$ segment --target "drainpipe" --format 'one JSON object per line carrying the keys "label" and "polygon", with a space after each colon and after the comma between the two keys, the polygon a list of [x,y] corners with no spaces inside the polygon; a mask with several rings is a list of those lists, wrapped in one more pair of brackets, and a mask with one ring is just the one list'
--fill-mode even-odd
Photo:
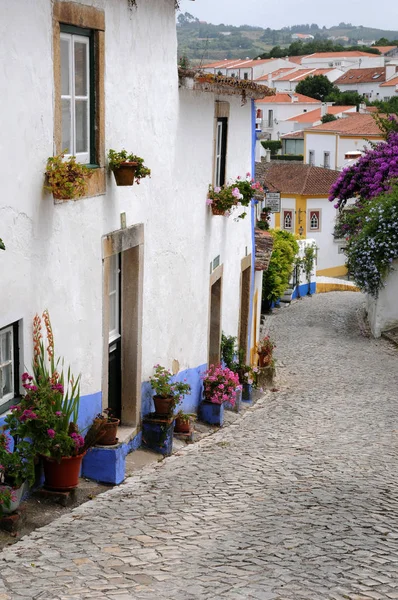
{"label": "drainpipe", "polygon": [[[247,344],[249,356],[250,356],[251,342],[251,337],[253,322],[253,304],[255,284],[255,235],[256,213],[256,207],[252,199],[250,206],[251,227],[252,233],[252,247],[251,276],[250,299],[249,324],[248,331],[248,344]],[[252,164],[251,168],[252,178],[255,179],[255,161],[256,139],[256,112],[254,99],[251,100],[252,124],[252,158],[251,162]]]}

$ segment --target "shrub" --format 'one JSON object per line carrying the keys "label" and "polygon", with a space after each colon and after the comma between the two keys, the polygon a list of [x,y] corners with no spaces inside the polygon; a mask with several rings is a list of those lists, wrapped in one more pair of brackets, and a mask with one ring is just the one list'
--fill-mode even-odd
{"label": "shrub", "polygon": [[278,140],[269,140],[265,141],[260,142],[264,148],[267,149],[271,150],[271,155],[276,154],[278,150],[282,149],[282,142]]}
{"label": "shrub", "polygon": [[296,254],[298,253],[299,247],[294,235],[292,233],[282,230],[269,230],[274,240],[274,244],[270,264],[268,270],[263,273],[263,297],[267,300],[269,305],[279,299],[284,293],[288,285],[293,268]]}

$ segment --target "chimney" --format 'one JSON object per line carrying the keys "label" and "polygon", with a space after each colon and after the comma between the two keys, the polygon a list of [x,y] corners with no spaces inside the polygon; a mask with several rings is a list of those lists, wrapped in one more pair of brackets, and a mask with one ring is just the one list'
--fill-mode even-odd
{"label": "chimney", "polygon": [[360,110],[356,111],[362,114],[366,113],[367,112],[366,109],[367,108],[366,104],[362,103],[360,104],[359,105],[359,109]]}
{"label": "chimney", "polygon": [[324,117],[327,113],[327,107],[328,107],[327,103],[323,102],[321,106],[321,117]]}
{"label": "chimney", "polygon": [[387,64],[385,68],[386,76],[386,81],[387,81],[393,77],[396,73],[397,65],[393,64]]}

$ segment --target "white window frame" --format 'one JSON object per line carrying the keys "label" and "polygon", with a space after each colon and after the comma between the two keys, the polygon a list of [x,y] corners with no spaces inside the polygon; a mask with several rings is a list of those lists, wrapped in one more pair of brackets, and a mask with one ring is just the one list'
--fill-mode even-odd
{"label": "white window frame", "polygon": [[[90,96],[90,37],[71,33],[61,32],[60,39],[68,42],[69,48],[69,95],[61,94],[61,101],[66,100],[70,101],[71,107],[71,129],[70,134],[71,146],[65,156],[76,156],[78,163],[86,164],[90,164],[90,143],[91,145],[90,132],[91,127],[90,118],[90,105],[92,100]],[[75,42],[84,44],[86,48],[86,75],[87,79],[86,84],[87,95],[76,95],[75,90]],[[77,101],[85,101],[87,106],[87,134],[86,138],[87,144],[87,152],[76,152],[76,105]],[[62,61],[61,63],[61,71],[62,69]]]}
{"label": "white window frame", "polygon": [[221,174],[222,153],[223,141],[223,125],[222,121],[217,121],[216,140],[215,164],[215,186],[220,186]]}
{"label": "white window frame", "polygon": [[[0,407],[7,403],[15,397],[15,387],[14,380],[15,376],[14,351],[14,334],[13,325],[7,327],[0,330]],[[9,366],[11,364],[11,383],[12,387],[11,391],[3,396],[2,392],[3,386],[3,378],[2,374],[5,367]],[[1,341],[2,336],[7,336],[5,335],[10,335],[11,341],[11,358],[7,360],[3,358],[1,354],[1,350],[2,346]]]}
{"label": "white window frame", "polygon": [[308,161],[309,165],[314,166],[315,166],[315,151],[313,150],[309,150],[309,156]]}
{"label": "white window frame", "polygon": [[330,153],[329,151],[325,151],[324,154],[324,168],[330,169],[331,168],[330,165],[331,164],[330,159]]}
{"label": "white window frame", "polygon": [[[120,330],[120,269],[119,262],[120,258],[118,254],[110,255],[109,280],[109,344],[110,344],[116,341],[121,337]],[[114,312],[111,316],[111,297],[115,298],[114,307]],[[113,320],[116,325],[115,329],[110,329],[112,320]]]}

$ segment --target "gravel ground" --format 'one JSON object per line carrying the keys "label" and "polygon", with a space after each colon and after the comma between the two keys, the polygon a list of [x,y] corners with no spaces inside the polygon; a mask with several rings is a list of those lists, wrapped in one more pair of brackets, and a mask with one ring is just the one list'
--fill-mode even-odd
{"label": "gravel ground", "polygon": [[398,388],[397,349],[384,340],[375,341],[363,335],[358,318],[364,299],[359,293],[329,293],[305,298],[266,319],[276,343],[280,380],[277,392],[269,392],[230,426],[156,465],[147,467],[123,485],[101,495],[27,537],[1,553],[0,600],[84,600],[89,598],[113,600],[167,599],[362,600],[398,598],[398,456],[397,447],[398,415],[397,392]]}

